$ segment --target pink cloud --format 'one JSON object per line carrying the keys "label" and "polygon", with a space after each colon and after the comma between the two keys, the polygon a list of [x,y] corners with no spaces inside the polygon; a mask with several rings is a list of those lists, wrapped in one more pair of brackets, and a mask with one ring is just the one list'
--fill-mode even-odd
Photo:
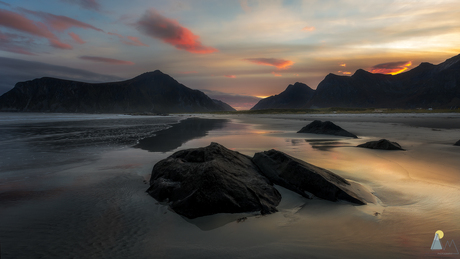
{"label": "pink cloud", "polygon": [[95,0],[62,0],[60,1],[65,2],[79,5],[80,6],[83,8],[91,10],[99,11],[100,9],[100,4]]}
{"label": "pink cloud", "polygon": [[8,28],[23,32],[36,36],[47,38],[52,46],[57,48],[66,49],[72,49],[71,45],[63,43],[51,32],[47,28],[44,24],[35,22],[19,14],[9,11],[0,8],[0,25]]}
{"label": "pink cloud", "polygon": [[315,30],[315,27],[311,26],[307,26],[303,28],[302,31],[305,31],[310,32]]}
{"label": "pink cloud", "polygon": [[91,25],[66,16],[59,15],[55,15],[50,13],[33,11],[24,8],[20,8],[20,10],[26,13],[34,15],[43,19],[47,25],[48,24],[53,29],[61,32],[68,29],[68,28],[75,27],[86,29],[92,29],[98,31],[103,32],[103,30]]}
{"label": "pink cloud", "polygon": [[79,37],[80,36],[72,32],[69,32],[68,35],[72,37],[73,40],[80,44],[82,44],[87,43]]}
{"label": "pink cloud", "polygon": [[236,76],[234,75],[224,75],[225,77],[230,78],[236,78]]}
{"label": "pink cloud", "polygon": [[151,37],[162,40],[164,42],[173,46],[178,49],[187,51],[191,53],[204,54],[216,52],[217,49],[205,46],[199,41],[199,37],[186,28],[181,25],[176,21],[162,16],[155,9],[151,9],[146,12],[137,23],[137,29]]}
{"label": "pink cloud", "polygon": [[78,58],[85,60],[96,62],[101,62],[110,64],[123,65],[134,65],[134,63],[130,61],[119,60],[110,58],[99,57],[93,56],[81,56]]}
{"label": "pink cloud", "polygon": [[143,43],[143,42],[140,41],[137,37],[127,36],[126,38],[130,41],[122,40],[122,44],[123,43],[127,45],[140,46],[147,46],[148,48],[148,45]]}
{"label": "pink cloud", "polygon": [[281,59],[269,58],[249,58],[244,60],[257,64],[262,65],[274,66],[279,69],[286,69],[293,65],[294,63],[293,61]]}
{"label": "pink cloud", "polygon": [[[139,37],[127,36],[126,37],[117,33],[109,32],[106,34],[117,36],[119,39],[120,37],[121,42],[126,45],[139,46],[147,46],[148,48],[148,45],[142,42],[137,38]],[[126,39],[128,40],[123,40]]]}

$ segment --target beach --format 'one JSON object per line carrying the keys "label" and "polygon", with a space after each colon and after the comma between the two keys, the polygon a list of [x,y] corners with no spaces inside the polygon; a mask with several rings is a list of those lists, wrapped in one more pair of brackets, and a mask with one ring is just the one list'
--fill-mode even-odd
{"label": "beach", "polygon": [[[453,241],[460,249],[460,147],[452,145],[460,139],[460,114],[294,114],[238,115],[190,114],[166,116],[16,114],[4,113],[0,117],[2,127],[0,185],[0,234],[1,258],[281,258],[460,258],[451,245],[441,252],[430,249],[436,230],[443,230],[442,247]],[[230,149],[252,157],[257,152],[276,149],[315,165],[329,170],[347,179],[361,184],[376,196],[375,202],[360,207],[344,202],[333,202],[317,199],[309,200],[277,185],[282,197],[277,213],[262,216],[253,213],[212,215],[190,220],[175,213],[146,194],[151,171],[155,163],[179,150],[206,146],[214,141]],[[295,133],[313,120],[329,120],[350,132],[359,135],[357,139],[336,136]],[[399,143],[406,151],[373,150],[355,147],[359,144],[383,138]]]}

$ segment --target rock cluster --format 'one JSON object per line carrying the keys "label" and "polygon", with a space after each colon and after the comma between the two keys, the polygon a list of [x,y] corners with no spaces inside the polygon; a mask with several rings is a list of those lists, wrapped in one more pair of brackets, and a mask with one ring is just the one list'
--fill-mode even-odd
{"label": "rock cluster", "polygon": [[315,166],[275,150],[256,153],[253,158],[228,149],[217,143],[211,143],[210,146],[178,151],[169,157],[158,162],[153,168],[148,193],[158,201],[169,203],[170,208],[177,213],[188,218],[192,218],[219,213],[259,212],[263,214],[273,213],[277,211],[276,207],[281,200],[281,195],[272,184],[278,184],[303,196],[309,198],[313,196],[331,201],[343,200],[362,205],[367,203],[355,193],[352,185],[345,179],[327,170]]}

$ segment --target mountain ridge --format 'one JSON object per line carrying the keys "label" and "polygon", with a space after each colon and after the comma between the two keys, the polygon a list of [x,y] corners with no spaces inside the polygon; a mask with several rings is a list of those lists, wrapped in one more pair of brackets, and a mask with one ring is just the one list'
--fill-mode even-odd
{"label": "mountain ridge", "polygon": [[189,112],[234,111],[232,107],[225,103],[215,101],[199,90],[191,89],[181,84],[169,75],[163,73],[159,70],[147,72],[130,79],[122,81],[101,83],[89,83],[48,77],[44,77],[17,83],[13,89],[0,96],[0,111],[39,112],[64,112],[87,113],[118,113],[143,112],[156,113]]}
{"label": "mountain ridge", "polygon": [[[311,96],[300,101],[296,100],[283,99],[284,108],[295,109],[335,107],[354,108],[444,108],[460,107],[460,53],[437,65],[425,62],[410,70],[396,75],[378,74],[374,74],[365,70],[361,69],[356,70],[354,74],[350,76],[346,76],[329,73],[318,85]],[[286,90],[277,95],[260,100],[251,110],[266,109],[275,109],[280,108],[275,105],[271,105],[266,99],[272,99],[284,93]]]}

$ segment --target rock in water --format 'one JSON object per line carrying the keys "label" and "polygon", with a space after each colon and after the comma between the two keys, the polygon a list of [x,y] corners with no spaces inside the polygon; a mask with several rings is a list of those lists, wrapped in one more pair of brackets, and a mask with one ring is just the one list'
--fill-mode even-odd
{"label": "rock in water", "polygon": [[169,157],[158,162],[153,169],[150,181],[150,188],[146,191],[159,202],[170,202],[169,206],[175,212],[188,218],[192,218],[219,213],[235,213],[259,211],[263,214],[269,214],[277,211],[276,207],[281,199],[281,195],[272,185],[269,180],[262,175],[257,166],[253,164],[250,158],[237,152],[228,149],[216,143],[212,143],[206,147],[178,151]]}
{"label": "rock in water", "polygon": [[457,146],[460,146],[460,140],[458,141],[453,145]]}
{"label": "rock in water", "polygon": [[323,122],[318,120],[314,120],[314,121],[304,127],[299,131],[296,133],[305,133],[322,134],[351,137],[356,138],[357,138],[357,136],[345,130],[340,127],[329,121],[327,121]]}
{"label": "rock in water", "polygon": [[392,150],[403,150],[399,144],[395,142],[389,142],[391,141],[384,139],[382,139],[378,141],[373,141],[367,142],[363,144],[358,145],[357,147],[360,147],[373,149]]}
{"label": "rock in water", "polygon": [[331,201],[343,200],[362,205],[366,204],[365,199],[361,197],[355,192],[356,186],[345,179],[327,170],[308,163],[290,156],[282,152],[278,151],[272,150],[256,153],[252,160],[259,168],[266,177],[274,183],[298,193],[303,196],[308,198],[310,193],[317,197]]}

